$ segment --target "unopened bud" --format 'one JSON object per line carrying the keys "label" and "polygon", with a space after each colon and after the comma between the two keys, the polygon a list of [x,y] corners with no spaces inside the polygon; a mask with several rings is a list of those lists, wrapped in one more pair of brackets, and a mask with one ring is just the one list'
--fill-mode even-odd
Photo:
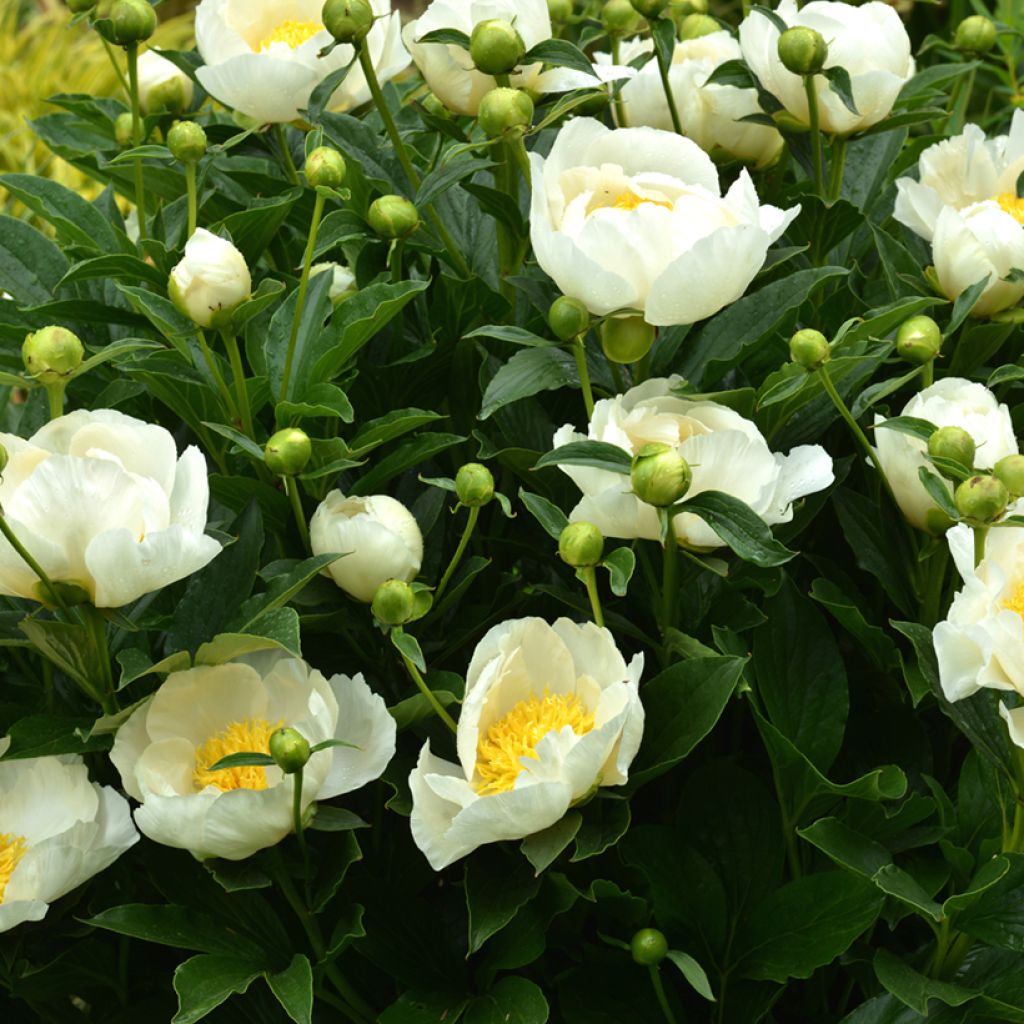
{"label": "unopened bud", "polygon": [[326,0],[321,13],[321,19],[328,32],[340,43],[360,43],[368,34],[373,25],[374,13],[368,0]]}
{"label": "unopened bud", "polygon": [[133,120],[131,112],[123,112],[117,116],[114,122],[114,134],[115,140],[120,147],[126,148],[132,146],[134,138],[133,129]]}
{"label": "unopened bud", "polygon": [[405,238],[412,234],[421,224],[417,209],[410,201],[399,195],[390,194],[380,197],[371,204],[367,216],[368,223],[378,236],[386,240]]}
{"label": "unopened bud", "polygon": [[955,494],[955,505],[962,517],[971,525],[986,525],[992,523],[1002,515],[1009,502],[1009,492],[1004,483],[995,476],[975,475],[962,482],[957,488]]}
{"label": "unopened bud", "polygon": [[927,451],[932,458],[950,461],[970,472],[973,468],[976,446],[972,437],[965,429],[955,426],[947,426],[938,429],[928,438]]}
{"label": "unopened bud", "polygon": [[124,46],[144,41],[152,36],[157,26],[157,17],[152,5],[145,0],[115,0],[109,11],[109,18],[111,25],[111,35],[114,42]]}
{"label": "unopened bud", "polygon": [[580,300],[562,295],[551,304],[548,315],[548,322],[552,331],[559,340],[567,341],[580,335],[587,330],[590,322],[590,314],[588,309]]}
{"label": "unopened bud", "polygon": [[706,14],[708,11],[708,0],[670,0],[668,8],[669,15],[679,23],[688,16],[695,13],[700,14]]}
{"label": "unopened bud", "polygon": [[272,473],[279,476],[293,476],[301,473],[308,463],[312,453],[311,438],[300,428],[285,428],[274,433],[266,444],[264,451],[265,464]]}
{"label": "unopened bud", "polygon": [[1015,454],[1004,457],[996,462],[993,473],[1004,484],[1013,499],[1024,496],[1024,455]]}
{"label": "unopened bud", "polygon": [[416,604],[414,592],[407,582],[396,579],[389,579],[380,584],[374,594],[371,604],[372,613],[379,622],[386,626],[400,626],[412,619]]}
{"label": "unopened bud", "polygon": [[633,960],[638,964],[645,966],[656,966],[668,955],[668,944],[666,938],[662,932],[653,928],[644,928],[635,933],[630,944],[630,949]]}
{"label": "unopened bud", "polygon": [[59,326],[48,326],[28,335],[22,346],[23,361],[28,373],[44,384],[53,383],[66,377],[78,369],[84,359],[84,347],[79,338],[71,331]]}
{"label": "unopened bud", "polygon": [[485,74],[494,76],[509,74],[521,63],[526,52],[524,41],[511,22],[503,19],[488,19],[479,22],[474,26],[470,38],[469,54],[476,69]]}
{"label": "unopened bud", "polygon": [[651,349],[655,336],[655,328],[649,324],[640,316],[607,319],[601,326],[600,333],[603,351],[610,361],[622,364],[634,362],[644,357]]}
{"label": "unopened bud", "polygon": [[633,458],[630,476],[633,493],[642,501],[660,508],[669,507],[682,499],[689,489],[692,479],[692,473],[688,463],[673,446],[661,443],[651,443],[643,446]]}
{"label": "unopened bud", "polygon": [[808,328],[796,332],[790,339],[789,348],[791,360],[809,370],[817,369],[829,359],[829,343],[826,337],[819,331]]}
{"label": "unopened bud", "polygon": [[322,146],[313,150],[306,159],[304,170],[305,177],[311,187],[323,186],[334,189],[339,188],[345,180],[346,172],[346,163],[340,152],[328,146]]}
{"label": "unopened bud", "polygon": [[486,93],[481,100],[478,112],[478,121],[485,135],[491,139],[512,135],[522,135],[531,126],[534,113],[534,105],[526,91],[505,87],[498,87]]}
{"label": "unopened bud", "polygon": [[604,538],[599,528],[592,523],[582,521],[569,524],[563,529],[559,538],[558,552],[562,560],[574,568],[591,567],[600,563],[604,547]]}
{"label": "unopened bud", "polygon": [[668,0],[631,0],[632,6],[637,13],[648,20],[653,20],[659,18],[668,5]]}
{"label": "unopened bud", "polygon": [[705,13],[693,13],[686,16],[682,21],[679,28],[680,39],[684,41],[695,39],[721,31],[723,27],[716,19]]}
{"label": "unopened bud", "polygon": [[639,20],[635,10],[629,0],[606,0],[600,14],[601,20],[606,30],[613,35],[627,35],[638,26]]}
{"label": "unopened bud", "polygon": [[311,753],[309,741],[296,730],[290,727],[282,727],[277,729],[270,735],[268,746],[270,755],[284,774],[294,774],[302,769],[309,760]]}
{"label": "unopened bud", "polygon": [[814,75],[822,70],[828,55],[828,46],[823,36],[815,30],[806,26],[796,26],[781,33],[778,40],[777,49],[779,58],[786,69],[795,74],[803,76]]}
{"label": "unopened bud", "polygon": [[468,507],[481,507],[491,501],[494,495],[494,480],[491,471],[484,465],[477,463],[467,463],[460,467],[455,478],[456,493],[460,503]]}
{"label": "unopened bud", "polygon": [[942,333],[936,322],[928,316],[921,315],[908,318],[897,331],[896,340],[897,353],[906,361],[919,365],[927,364],[938,355],[942,344]]}
{"label": "unopened bud", "polygon": [[993,20],[983,15],[972,15],[961,21],[955,33],[954,44],[957,49],[965,52],[978,54],[985,53],[992,49],[997,40],[997,30]]}
{"label": "unopened bud", "polygon": [[203,128],[198,124],[192,121],[175,121],[168,131],[167,138],[167,145],[171,153],[177,160],[186,165],[197,164],[205,153],[207,146],[207,137]]}
{"label": "unopened bud", "polygon": [[569,20],[573,13],[574,7],[573,0],[547,0],[547,4],[550,20],[556,24],[564,24]]}

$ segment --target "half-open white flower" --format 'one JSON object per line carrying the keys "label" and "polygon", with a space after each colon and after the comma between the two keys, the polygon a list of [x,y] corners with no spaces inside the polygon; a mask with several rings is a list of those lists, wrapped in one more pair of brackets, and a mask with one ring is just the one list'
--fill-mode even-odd
{"label": "half-open white flower", "polygon": [[[843,67],[848,73],[857,114],[848,109],[823,74],[813,78],[822,131],[846,136],[867,129],[888,116],[902,87],[916,72],[909,37],[900,17],[893,8],[877,0],[856,6],[831,0],[814,0],[798,9],[796,0],[782,0],[774,13],[790,27],[803,26],[819,32],[829,46],[824,68]],[[745,60],[765,89],[777,98],[789,114],[805,125],[809,124],[808,102],[802,77],[785,69],[778,55],[779,30],[770,18],[754,10],[740,23],[739,40]]]}
{"label": "half-open white flower", "polygon": [[[296,119],[308,103],[313,91],[328,74],[349,65],[356,53],[351,45],[338,45],[328,56],[318,58],[319,51],[335,42],[322,23],[322,0],[202,0],[196,11],[196,42],[205,63],[197,72],[197,79],[217,101],[261,123],[281,123]],[[370,0],[377,19],[365,41],[380,82],[386,81],[407,67],[410,59],[402,44],[399,12],[391,12],[390,0]],[[371,96],[360,67],[354,65],[327,105],[332,109],[347,109],[368,101]]]}
{"label": "half-open white flower", "polygon": [[632,308],[653,325],[687,324],[706,318],[741,296],[763,264],[768,249],[798,213],[799,206],[785,211],[760,204],[748,173],[744,170],[723,198],[717,172],[709,156],[694,142],[670,132],[649,128],[609,129],[593,118],[577,118],[561,129],[547,158],[531,152],[532,178],[531,239],[539,264],[565,294],[582,301],[595,316]]}
{"label": "half-open white flower", "polygon": [[342,299],[350,296],[358,290],[354,272],[346,265],[335,262],[321,262],[311,266],[309,275],[314,276],[321,273],[330,273],[332,277],[328,295],[331,302],[336,303]]}
{"label": "half-open white flower", "polygon": [[1017,181],[1024,169],[1024,111],[1017,109],[1014,113],[1009,134],[986,139],[985,133],[975,124],[967,124],[961,134],[929,146],[922,152],[918,162],[918,181],[904,176],[896,180],[897,194],[893,215],[895,219],[926,240],[932,240],[939,215],[946,205],[960,211],[984,200],[995,200],[1001,208],[1020,222],[1024,222],[1024,201],[1017,197]]}
{"label": "half-open white flower", "polygon": [[409,779],[413,800],[411,827],[414,841],[437,871],[487,843],[524,837],[556,824],[575,803],[597,787],[623,785],[642,738],[644,711],[637,692],[644,658],[639,654],[627,665],[607,629],[560,619],[552,625],[537,617],[507,621],[491,629],[478,644],[469,667],[457,735],[458,765],[434,756],[427,742]]}
{"label": "half-open white flower", "polygon": [[219,325],[242,302],[249,298],[251,293],[251,277],[244,256],[231,242],[199,227],[186,242],[183,258],[172,269],[168,284],[168,295],[177,308],[201,327],[207,328],[214,324]]}
{"label": "half-open white flower", "polygon": [[155,51],[146,49],[138,58],[138,81],[140,102],[143,113],[153,113],[165,110],[179,112],[188,108],[193,98],[193,81],[173,63]]}
{"label": "half-open white flower", "polygon": [[373,694],[360,675],[325,677],[303,661],[275,653],[249,657],[222,665],[198,667],[169,675],[150,701],[134,712],[117,733],[111,755],[127,793],[142,804],[134,813],[139,830],[158,843],[191,851],[195,856],[241,859],[278,842],[292,831],[295,775],[285,775],[275,766],[252,766],[212,770],[212,766],[228,755],[245,752],[267,753],[271,733],[280,726],[294,727],[312,746],[335,738],[353,746],[332,746],[312,754],[303,771],[302,807],[349,792],[380,776],[394,753],[396,726],[380,696]]}
{"label": "half-open white flower", "polygon": [[[119,607],[197,571],[219,554],[220,543],[204,534],[209,496],[206,462],[199,449],[190,445],[178,458],[174,439],[168,431],[111,409],[79,410],[51,421],[28,440],[0,433],[0,441],[10,456],[0,482],[0,505],[14,533],[51,579],[83,586],[96,607]],[[0,539],[0,594],[39,600],[39,579],[6,539]]]}
{"label": "half-open white flower", "polygon": [[[899,415],[927,420],[937,427],[956,426],[968,431],[976,444],[975,467],[990,470],[1002,457],[1019,453],[1008,407],[998,402],[994,394],[982,385],[962,378],[948,377],[937,382],[913,396]],[[935,534],[949,527],[949,520],[934,503],[920,480],[919,468],[931,465],[925,454],[926,442],[896,430],[882,427],[874,430],[877,455],[901,510],[909,522],[918,528]],[[875,426],[883,422],[886,417],[875,415]]]}
{"label": "half-open white flower", "polygon": [[[106,868],[139,840],[125,799],[112,788],[91,783],[83,760],[78,756],[44,757],[0,762],[0,933],[26,921],[42,920],[50,904]],[[9,745],[6,739],[0,741],[0,752]]]}
{"label": "half-open white flower", "polygon": [[[586,435],[577,433],[570,423],[560,428],[553,437],[554,448],[576,441],[595,440],[615,445],[633,456],[647,443],[671,444],[689,463],[693,475],[687,498],[708,490],[722,491],[744,502],[769,525],[791,521],[794,501],[828,487],[833,481],[832,460],[818,445],[798,446],[787,455],[772,452],[755,424],[730,408],[711,401],[695,401],[674,395],[672,389],[683,382],[679,377],[653,378],[617,397],[597,401]],[[566,465],[561,467],[584,494],[570,514],[570,521],[589,521],[608,537],[661,539],[657,509],[633,495],[628,476],[594,468]],[[709,551],[724,544],[716,532],[694,513],[679,513],[673,522],[680,545]]]}

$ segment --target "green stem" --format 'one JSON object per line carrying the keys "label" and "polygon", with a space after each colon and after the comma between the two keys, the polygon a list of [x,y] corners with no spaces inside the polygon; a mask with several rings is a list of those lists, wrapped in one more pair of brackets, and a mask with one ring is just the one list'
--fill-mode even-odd
{"label": "green stem", "polygon": [[921,381],[921,389],[923,390],[931,386],[934,382],[934,360],[930,360],[922,366]]}
{"label": "green stem", "polygon": [[989,527],[973,527],[973,537],[974,543],[973,547],[974,553],[974,565],[977,569],[984,557],[986,540]]}
{"label": "green stem", "polygon": [[434,599],[435,605],[450,581],[465,551],[478,520],[480,511],[480,506],[470,506],[467,520],[455,552],[440,581],[434,593]]}
{"label": "green stem", "polygon": [[397,284],[401,282],[402,278],[402,256],[404,248],[404,244],[402,239],[394,239],[391,245],[388,259],[390,270],[392,284]]}
{"label": "green stem", "polygon": [[832,140],[831,155],[829,167],[829,183],[828,190],[829,200],[834,202],[839,199],[842,187],[847,151],[847,139],[842,136],[833,136]]}
{"label": "green stem", "polygon": [[[127,61],[129,85],[129,96],[132,118],[132,129],[133,147],[139,147],[142,142],[142,127],[140,109],[138,82],[138,43],[132,43],[125,46]],[[142,160],[135,157],[133,164],[135,195],[139,227],[139,236],[140,242],[146,238],[146,228],[145,195]]]}
{"label": "green stem", "polygon": [[276,123],[273,128],[274,134],[280,148],[287,178],[292,185],[301,185],[300,179],[290,149],[287,139],[285,127],[282,123]]}
{"label": "green stem", "polygon": [[118,713],[119,708],[115,697],[105,619],[92,604],[82,604],[80,608],[84,624],[89,632],[96,657],[96,663],[100,673],[100,677],[92,692],[106,714],[110,715]]}
{"label": "green stem", "polygon": [[402,658],[407,670],[420,691],[427,700],[436,714],[444,723],[453,734],[457,734],[457,727],[455,722],[440,703],[423,678],[417,667],[404,653],[400,651]]}
{"label": "green stem", "polygon": [[576,363],[588,420],[592,417],[594,410],[594,402],[586,356],[584,334],[575,336],[571,344]]}
{"label": "green stem", "polygon": [[315,198],[314,207],[304,254],[301,274],[297,294],[295,310],[293,317],[282,375],[279,397],[280,401],[287,400],[297,341],[306,296],[317,235],[325,204],[325,197],[318,192]]}
{"label": "green stem", "polygon": [[976,71],[973,67],[968,73],[964,87],[957,96],[952,118],[953,123],[950,130],[950,134],[959,134],[963,130],[973,90],[976,75]]}
{"label": "green stem", "polygon": [[604,620],[596,578],[596,570],[594,566],[582,567],[580,572],[584,582],[590,602],[594,621],[597,626],[604,627]]}
{"label": "green stem", "polygon": [[130,86],[121,69],[114,50],[108,41],[101,36],[99,36],[102,42],[113,69],[120,85],[129,101],[131,93]]}
{"label": "green stem", "polygon": [[198,207],[197,200],[196,164],[188,161],[185,165],[185,174],[187,191],[188,213],[188,222],[187,237],[190,238],[195,233],[197,226],[197,211]]}
{"label": "green stem", "polygon": [[293,815],[293,826],[300,850],[303,862],[303,882],[306,895],[305,903],[308,907],[310,901],[310,866],[308,848],[305,840],[302,809],[302,798],[304,775],[304,768],[299,768],[294,774],[293,797],[292,811]]}
{"label": "green stem", "polygon": [[659,973],[659,969],[657,965],[649,965],[649,973],[654,991],[658,1002],[667,1023],[668,1024],[677,1024],[675,1016],[670,1005]]}
{"label": "green stem", "polygon": [[[628,123],[625,108],[625,104],[621,94],[621,88],[615,92],[614,101],[615,117],[618,127],[628,127]],[[613,67],[620,65],[620,56],[621,38],[617,33],[611,36],[611,54]]]}
{"label": "green stem", "polygon": [[60,417],[64,414],[64,395],[66,384],[62,379],[55,382],[56,383],[44,385],[47,393],[49,410],[49,417],[51,421]]}
{"label": "green stem", "polygon": [[239,348],[235,335],[229,331],[223,330],[222,335],[231,365],[236,395],[236,401],[244,432],[250,439],[254,439],[254,430],[251,410],[245,382],[245,376]]}
{"label": "green stem", "polygon": [[679,550],[674,521],[675,511],[673,507],[659,509],[663,539],[663,548],[664,554],[662,588],[662,630],[665,635],[675,622],[676,602],[678,587],[678,572]]}
{"label": "green stem", "polygon": [[0,531],[11,546],[39,579],[42,585],[43,593],[48,596],[50,603],[64,611],[68,610],[58,590],[41,566],[19,540],[7,521],[5,516],[0,511]]}
{"label": "green stem", "polygon": [[684,135],[674,95],[671,86],[669,73],[670,67],[669,63],[664,63],[659,54],[656,58],[659,72],[674,130],[679,135]]}
{"label": "green stem", "polygon": [[206,339],[205,333],[201,328],[197,328],[197,338],[205,360],[219,391],[229,418],[234,419],[238,417],[238,411],[230,391],[222,375]]}
{"label": "green stem", "polygon": [[803,78],[808,105],[808,110],[815,186],[818,195],[825,199],[824,173],[823,168],[822,144],[817,93],[813,75],[808,75]]}
{"label": "green stem", "polygon": [[296,523],[305,551],[311,554],[311,547],[307,523],[301,502],[301,497],[296,479],[292,476],[284,476],[282,480],[291,505]]}
{"label": "green stem", "polygon": [[926,563],[927,571],[921,611],[921,622],[930,628],[939,620],[942,614],[941,601],[945,582],[949,553],[948,545],[942,543],[933,553]]}

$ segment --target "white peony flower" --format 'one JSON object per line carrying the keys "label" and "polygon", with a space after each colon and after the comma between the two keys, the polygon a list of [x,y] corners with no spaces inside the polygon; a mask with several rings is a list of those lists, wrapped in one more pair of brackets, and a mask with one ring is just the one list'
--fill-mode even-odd
{"label": "white peony flower", "polygon": [[[887,118],[904,83],[916,73],[909,36],[896,10],[879,0],[872,0],[859,6],[828,0],[814,0],[798,9],[796,0],[782,0],[775,12],[789,27],[804,26],[820,32],[829,47],[825,68],[842,67],[849,73],[857,115],[848,109],[823,75],[814,76],[822,132],[847,135],[866,129]],[[744,59],[765,89],[779,100],[788,113],[804,124],[809,124],[808,104],[802,77],[785,69],[777,53],[780,32],[769,18],[753,10],[739,27],[739,39]]]}
{"label": "white peony flower", "polygon": [[[513,23],[528,50],[541,41],[551,38],[552,30],[546,0],[433,0],[423,15],[408,24],[403,31],[404,39],[413,59],[431,90],[448,109],[459,114],[475,116],[483,95],[497,86],[494,77],[476,70],[467,50],[454,44],[419,43],[424,36],[440,29],[457,29],[469,36],[477,22],[493,19],[503,19]],[[541,71],[541,64],[531,64],[510,76],[511,86],[520,88],[533,87]]]}
{"label": "white peony flower", "polygon": [[139,96],[142,111],[147,114],[164,110],[179,112],[188,108],[191,103],[193,95],[193,84],[191,79],[173,63],[152,50],[147,50],[139,55],[137,64]]}
{"label": "white peony flower", "polygon": [[[51,579],[83,586],[96,607],[119,607],[201,569],[221,551],[218,541],[204,534],[209,493],[206,465],[200,449],[190,445],[179,458],[173,437],[168,431],[113,410],[77,411],[50,421],[27,441],[13,435],[0,434],[10,459],[0,479],[0,505],[16,536]],[[5,539],[0,539],[0,590],[2,594],[38,600],[39,579]]]}
{"label": "white peony flower", "polygon": [[[335,42],[321,22],[322,0],[202,0],[196,11],[196,42],[205,63],[197,72],[198,80],[216,100],[261,123],[281,123],[294,120],[308,104],[313,90],[329,74],[350,64],[356,53],[351,45],[338,45],[327,57],[317,57],[320,50]],[[365,41],[380,82],[387,81],[408,66],[410,59],[402,44],[399,12],[392,12],[389,0],[370,0],[377,19]],[[331,99],[328,108],[346,110],[370,100],[370,93],[358,64],[353,66]]]}
{"label": "white peony flower", "polygon": [[927,147],[918,160],[919,180],[903,177],[896,179],[897,194],[894,211],[894,218],[927,241],[932,240],[939,215],[945,205],[959,211],[986,200],[995,200],[1001,208],[1020,222],[1024,222],[1024,202],[1017,197],[1017,181],[1024,169],[1024,111],[1014,111],[1009,134],[987,139],[978,125],[968,124],[961,134]]}
{"label": "white peony flower", "polygon": [[[48,905],[111,865],[123,853],[139,840],[125,799],[109,787],[91,783],[82,758],[75,756],[51,756],[0,762],[0,933],[26,921],[39,921],[47,914]],[[0,740],[0,752],[9,744],[6,740]]]}
{"label": "white peony flower", "polygon": [[563,293],[581,301],[599,317],[620,309],[636,309],[653,325],[687,324],[706,318],[740,297],[763,264],[769,245],[780,237],[799,210],[761,206],[746,169],[722,198],[716,169],[710,158],[693,142],[670,132],[647,128],[609,129],[592,118],[577,118],[560,130],[547,159],[531,152],[532,178],[531,239],[537,260]]}
{"label": "white peony flower", "polygon": [[313,555],[336,552],[343,555],[325,570],[342,589],[358,600],[369,603],[380,584],[389,579],[413,580],[419,571],[423,554],[423,539],[415,518],[400,502],[388,496],[347,497],[336,490],[329,493],[316,510],[310,522],[310,538]]}
{"label": "white peony flower", "polygon": [[328,294],[331,302],[335,303],[357,292],[356,277],[352,270],[347,266],[334,262],[322,262],[311,265],[310,276],[328,272],[332,274],[332,280]]}
{"label": "white peony flower", "polygon": [[355,746],[334,746],[312,754],[303,771],[302,807],[350,792],[379,777],[395,752],[396,726],[381,697],[371,691],[360,675],[325,677],[303,661],[275,652],[217,666],[204,666],[170,674],[151,700],[134,712],[116,734],[111,756],[127,793],[142,804],[134,814],[139,830],[158,843],[191,851],[196,856],[239,860],[280,841],[293,829],[294,775],[284,775],[276,765],[209,770],[226,755],[244,752],[267,752],[270,735],[279,726],[291,726],[313,745],[333,738]]}
{"label": "white peony flower", "polygon": [[1020,204],[1019,212],[1008,212],[1000,201],[986,200],[957,211],[951,207],[943,207],[936,220],[932,249],[936,276],[943,293],[953,301],[964,291],[987,275],[988,284],[971,310],[971,315],[977,317],[989,316],[1014,306],[1024,297],[1024,280],[1003,280],[1014,270],[1024,271],[1024,226],[1019,218],[1024,217],[1024,203]]}
{"label": "white peony flower", "polygon": [[560,619],[552,626],[537,617],[507,621],[491,629],[477,646],[469,667],[457,735],[458,765],[433,756],[427,742],[409,779],[413,800],[411,827],[414,841],[437,871],[487,843],[524,837],[556,824],[575,803],[598,786],[623,785],[642,738],[644,711],[637,692],[644,659],[639,654],[627,665],[607,629]]}
{"label": "white peony flower", "polygon": [[183,259],[172,269],[168,286],[168,294],[178,309],[201,327],[206,328],[219,321],[222,313],[226,315],[251,296],[251,276],[243,255],[231,242],[199,227],[186,242]]}
{"label": "white peony flower", "polygon": [[[745,503],[769,525],[791,521],[794,501],[824,489],[833,482],[832,460],[821,446],[799,446],[786,455],[772,452],[756,425],[728,407],[709,401],[695,401],[673,395],[672,390],[683,378],[653,378],[617,397],[597,401],[586,437],[567,424],[554,434],[553,447],[588,439],[614,444],[634,456],[645,444],[663,443],[675,446],[691,467],[693,475],[687,498],[708,490],[722,491]],[[590,521],[607,537],[661,539],[657,508],[642,502],[632,493],[628,476],[589,467],[567,465],[560,467],[582,489],[583,497],[570,514],[570,521]],[[693,513],[681,513],[673,520],[680,545],[709,551],[725,543],[712,528]]]}
{"label": "white peony flower", "polygon": [[[899,415],[927,420],[937,427],[957,426],[967,431],[976,443],[975,466],[989,470],[1004,456],[1019,453],[1007,405],[999,404],[993,393],[982,385],[960,378],[941,379],[912,397]],[[875,429],[876,451],[900,508],[907,520],[917,528],[931,532],[942,531],[949,521],[936,506],[920,481],[918,468],[931,465],[925,454],[926,442],[892,429]],[[875,415],[875,425],[883,422],[886,417]]]}

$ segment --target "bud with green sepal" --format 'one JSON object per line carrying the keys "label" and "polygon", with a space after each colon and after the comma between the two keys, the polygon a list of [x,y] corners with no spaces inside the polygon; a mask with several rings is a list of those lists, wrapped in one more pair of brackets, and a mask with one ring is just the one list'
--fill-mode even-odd
{"label": "bud with green sepal", "polygon": [[200,161],[207,149],[207,137],[203,128],[198,124],[192,121],[175,121],[169,130],[167,136],[167,145],[174,158],[186,165],[195,165]]}
{"label": "bud with green sepal", "polygon": [[267,441],[264,451],[265,464],[272,473],[281,476],[293,476],[302,472],[308,463],[312,453],[312,443],[306,432],[298,428],[285,428],[278,431]]}
{"label": "bud with green sepal", "polygon": [[509,75],[522,61],[526,52],[525,43],[512,23],[503,19],[488,19],[479,22],[474,26],[470,38],[469,54],[476,69],[485,74],[494,76]]}
{"label": "bud with green sepal", "polygon": [[534,103],[525,91],[506,87],[498,87],[485,94],[481,100],[478,112],[478,122],[485,135],[492,139],[507,137],[521,137],[531,126],[534,113]]}
{"label": "bud with green sepal", "polygon": [[157,26],[157,17],[152,5],[145,0],[115,0],[109,11],[110,34],[111,41],[123,46],[130,46],[149,39],[153,34]]}
{"label": "bud with green sepal", "polygon": [[597,526],[589,522],[581,521],[568,524],[561,532],[558,545],[559,556],[565,563],[575,568],[593,567],[599,564],[603,556],[604,546],[604,538]]}
{"label": "bud with green sepal", "polygon": [[416,598],[413,589],[407,582],[395,579],[385,581],[378,586],[371,603],[371,609],[374,616],[383,626],[398,627],[408,622],[413,618],[416,607]]}
{"label": "bud with green sepal", "polygon": [[681,27],[683,21],[692,14],[708,14],[708,0],[670,0],[667,10],[669,16]]}
{"label": "bud with green sepal", "polygon": [[630,943],[630,951],[634,961],[643,966],[656,966],[664,960],[669,951],[667,940],[662,932],[653,928],[647,928],[636,931]]}
{"label": "bud with green sepal", "polygon": [[379,237],[385,240],[403,239],[414,233],[421,223],[419,214],[412,202],[399,195],[390,194],[379,197],[371,204],[367,216],[369,225]]}
{"label": "bud with green sepal", "polygon": [[692,480],[692,472],[688,463],[673,446],[661,443],[651,443],[643,446],[632,459],[630,478],[633,492],[641,501],[659,508],[668,508],[680,501],[688,491]]}
{"label": "bud with green sepal", "polygon": [[954,498],[957,510],[965,521],[972,526],[988,526],[1000,517],[1005,511],[1010,499],[1009,491],[1003,482],[994,476],[977,474],[966,479],[957,487]]}
{"label": "bud with green sepal", "polygon": [[491,471],[485,466],[479,463],[467,463],[460,467],[455,478],[455,490],[460,503],[468,508],[481,507],[489,503],[494,498],[494,480]]}
{"label": "bud with green sepal", "polygon": [[937,461],[937,467],[944,476],[951,476],[943,470],[942,461],[951,463],[968,473],[973,469],[976,446],[970,434],[962,428],[955,426],[948,426],[937,429],[929,438],[927,445],[928,456]]}
{"label": "bud with green sepal", "polygon": [[132,114],[126,111],[119,114],[114,122],[114,136],[115,140],[120,147],[125,148],[131,147],[133,143],[133,123]]}
{"label": "bud with green sepal", "polygon": [[996,462],[993,471],[994,476],[1002,482],[1009,492],[1011,498],[1016,499],[1024,495],[1024,455],[1016,454],[1004,457]]}
{"label": "bud with green sepal", "polygon": [[631,0],[632,6],[637,13],[648,20],[654,20],[660,17],[668,5],[668,0]]}
{"label": "bud with green sepal", "polygon": [[603,351],[610,361],[621,364],[636,362],[646,356],[653,344],[655,337],[655,328],[639,316],[610,318],[601,325],[600,334]]}
{"label": "bud with green sepal", "polygon": [[959,50],[966,53],[979,54],[987,53],[995,46],[997,39],[997,30],[993,20],[983,15],[972,15],[960,22],[954,36],[954,46]]}
{"label": "bud with green sepal", "polygon": [[294,774],[301,771],[307,763],[311,755],[311,749],[308,740],[292,727],[280,727],[271,734],[268,744],[269,754],[284,774]]}
{"label": "bud with green sepal", "polygon": [[823,36],[815,30],[806,26],[795,26],[781,33],[777,45],[777,53],[784,67],[792,73],[803,76],[816,75],[822,71],[828,55],[828,46]]}
{"label": "bud with green sepal", "polygon": [[942,333],[936,322],[928,316],[918,315],[910,318],[902,323],[896,334],[896,350],[900,357],[913,364],[924,365],[937,357],[942,346]]}
{"label": "bud with green sepal", "polygon": [[346,163],[340,152],[330,146],[321,146],[313,150],[306,159],[304,170],[304,174],[309,185],[314,188],[321,186],[337,190],[343,183],[346,175]]}
{"label": "bud with green sepal", "polygon": [[581,335],[589,328],[590,320],[590,314],[587,308],[580,300],[563,295],[556,299],[549,308],[548,323],[555,336],[562,341],[568,341]]}
{"label": "bud with green sepal", "polygon": [[600,15],[602,23],[609,34],[623,36],[637,30],[641,22],[635,10],[629,0],[606,0]]}
{"label": "bud with green sepal", "polygon": [[716,19],[705,13],[692,13],[683,18],[679,27],[679,35],[681,40],[686,41],[703,37],[722,30],[722,26]]}
{"label": "bud with green sepal", "polygon": [[547,0],[548,13],[551,20],[555,25],[559,25],[567,23],[573,15],[574,7],[573,0]]}
{"label": "bud with green sepal", "polygon": [[25,367],[29,374],[41,383],[46,385],[65,380],[81,366],[84,356],[84,347],[80,339],[71,331],[59,326],[48,326],[28,335],[22,345],[22,354]]}
{"label": "bud with green sepal", "polygon": [[326,0],[320,16],[324,26],[338,43],[361,43],[369,33],[374,21],[374,12],[368,0]]}
{"label": "bud with green sepal", "polygon": [[806,328],[796,332],[790,339],[789,348],[791,360],[809,370],[816,370],[829,360],[830,348],[827,338],[819,331],[810,328]]}

